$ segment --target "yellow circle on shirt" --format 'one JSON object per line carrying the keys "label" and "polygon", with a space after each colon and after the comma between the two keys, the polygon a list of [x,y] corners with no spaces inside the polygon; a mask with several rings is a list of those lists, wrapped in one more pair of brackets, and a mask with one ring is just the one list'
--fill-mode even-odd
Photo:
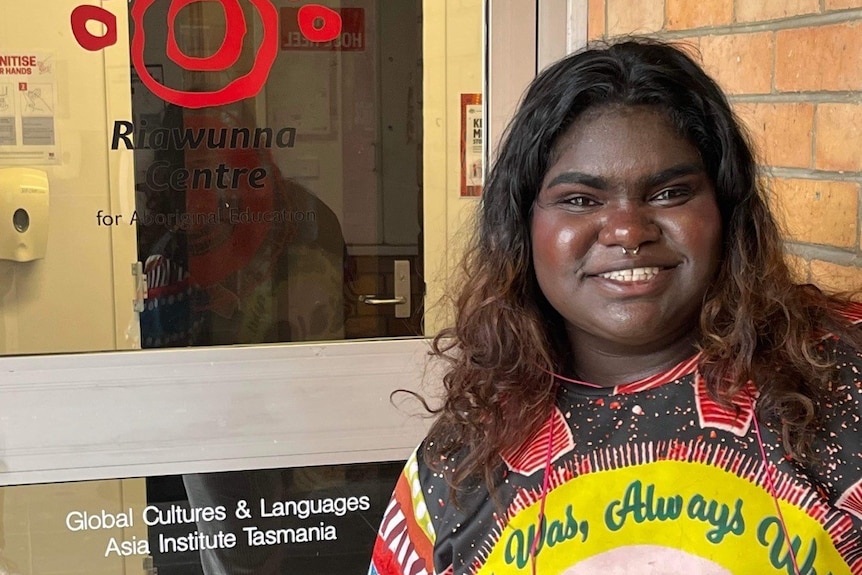
{"label": "yellow circle on shirt", "polygon": [[[794,573],[790,549],[771,493],[749,480],[707,464],[667,460],[581,475],[546,494],[544,532],[536,554],[537,572],[543,575],[603,573],[618,575],[647,575],[667,572],[669,561],[675,573],[757,575]],[[779,500],[779,506],[793,545],[795,559],[802,573],[850,573],[833,542],[820,523],[797,506]],[[538,526],[540,498],[513,516],[478,573],[509,573],[532,570],[530,552]]]}

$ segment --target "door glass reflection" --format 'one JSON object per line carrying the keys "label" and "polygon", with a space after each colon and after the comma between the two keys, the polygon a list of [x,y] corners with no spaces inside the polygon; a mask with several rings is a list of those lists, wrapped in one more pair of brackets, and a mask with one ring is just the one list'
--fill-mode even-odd
{"label": "door glass reflection", "polygon": [[[315,43],[302,34],[296,2],[273,2],[279,17],[279,49],[264,88],[255,96],[224,105],[198,107],[167,102],[153,92],[138,74],[132,78],[133,121],[114,128],[115,143],[134,146],[138,257],[148,284],[140,304],[141,347],[150,348],[415,335],[422,334],[421,187],[421,38],[419,1],[352,0],[330,7],[340,14],[342,30],[335,40]],[[258,65],[266,15],[251,4],[240,4],[247,31],[241,47],[233,45],[237,14],[215,2],[185,3],[178,11],[167,1],[152,3],[144,16],[146,74],[159,84],[199,95],[220,91]],[[191,65],[237,48],[235,65],[223,70],[188,70]],[[397,268],[411,304],[397,313],[392,301]]]}

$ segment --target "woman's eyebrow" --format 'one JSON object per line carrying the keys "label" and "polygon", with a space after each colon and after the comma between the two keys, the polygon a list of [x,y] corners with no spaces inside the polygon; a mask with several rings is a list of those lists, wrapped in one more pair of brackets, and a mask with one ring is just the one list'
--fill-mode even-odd
{"label": "woman's eyebrow", "polygon": [[705,170],[704,166],[699,163],[681,163],[646,177],[642,180],[643,187],[653,187],[658,186],[679,177],[691,175],[696,175],[703,174]]}
{"label": "woman's eyebrow", "polygon": [[[689,162],[675,165],[640,179],[638,183],[642,187],[654,187],[679,177],[704,173],[705,169],[702,164]],[[547,185],[548,189],[561,184],[577,184],[599,190],[611,189],[613,185],[604,177],[577,171],[568,171],[556,175]]]}
{"label": "woman's eyebrow", "polygon": [[560,184],[580,184],[591,188],[604,190],[611,187],[606,179],[601,177],[581,172],[573,171],[568,171],[559,174],[552,179],[547,185],[548,189]]}

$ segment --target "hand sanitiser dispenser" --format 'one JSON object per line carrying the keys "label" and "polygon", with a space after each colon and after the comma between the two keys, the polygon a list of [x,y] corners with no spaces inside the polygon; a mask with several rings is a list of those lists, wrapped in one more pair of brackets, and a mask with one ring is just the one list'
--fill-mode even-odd
{"label": "hand sanitiser dispenser", "polygon": [[24,262],[44,258],[47,246],[49,206],[49,187],[47,175],[44,171],[28,168],[13,167],[0,169],[0,259]]}

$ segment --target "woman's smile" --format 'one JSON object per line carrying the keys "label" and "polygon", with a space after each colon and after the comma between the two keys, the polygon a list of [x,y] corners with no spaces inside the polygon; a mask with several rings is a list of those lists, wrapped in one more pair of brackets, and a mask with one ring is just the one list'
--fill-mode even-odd
{"label": "woman's smile", "polygon": [[644,268],[625,269],[587,277],[587,280],[596,281],[599,288],[607,291],[610,297],[616,296],[621,298],[646,296],[655,294],[667,288],[668,284],[673,281],[672,272],[674,268],[664,269],[656,267],[642,267]]}
{"label": "woman's smile", "polygon": [[650,280],[659,274],[662,268],[656,267],[640,267],[636,268],[630,268],[599,274],[598,277],[616,282],[628,283],[639,282],[645,282]]}

